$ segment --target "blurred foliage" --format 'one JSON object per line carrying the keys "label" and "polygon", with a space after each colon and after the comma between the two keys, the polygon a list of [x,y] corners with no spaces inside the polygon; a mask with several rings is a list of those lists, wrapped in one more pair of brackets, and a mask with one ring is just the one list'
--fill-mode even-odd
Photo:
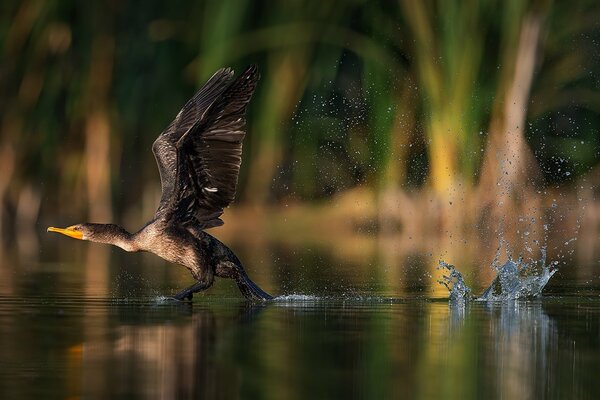
{"label": "blurred foliage", "polygon": [[[65,216],[95,215],[108,218],[112,211],[136,220],[146,218],[158,200],[159,181],[150,145],[183,104],[218,67],[230,65],[239,70],[251,63],[258,63],[263,78],[251,106],[239,195],[242,200],[260,205],[283,199],[314,200],[364,183],[377,191],[387,187],[418,186],[427,183],[442,191],[458,182],[476,185],[495,103],[512,100],[503,97],[516,58],[522,22],[527,15],[538,15],[543,22],[524,132],[549,184],[560,184],[585,174],[600,161],[600,5],[595,1],[398,1],[199,1],[195,2],[129,1],[65,1],[5,0],[0,7],[0,117],[0,161],[3,176],[0,185],[5,217],[36,219],[39,213],[59,210]],[[106,144],[106,155],[95,153]]]}

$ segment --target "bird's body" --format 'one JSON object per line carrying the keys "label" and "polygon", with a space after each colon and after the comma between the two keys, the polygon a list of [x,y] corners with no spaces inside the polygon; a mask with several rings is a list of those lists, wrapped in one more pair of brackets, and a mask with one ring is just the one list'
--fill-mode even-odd
{"label": "bird's body", "polygon": [[79,224],[64,229],[47,228],[74,238],[115,245],[127,251],[149,251],[168,261],[187,267],[197,282],[174,297],[178,299],[191,298],[193,293],[206,289],[212,285],[215,276],[235,280],[245,297],[252,300],[266,300],[272,298],[249,279],[240,261],[230,249],[204,230],[224,224],[220,218],[224,208],[234,199],[241,160],[242,141],[245,135],[245,110],[258,81],[259,75],[255,66],[251,66],[234,81],[231,69],[222,69],[216,72],[177,115],[175,119],[155,141],[153,147],[161,178],[162,194],[160,203],[153,219],[137,232],[132,234],[115,224]]}

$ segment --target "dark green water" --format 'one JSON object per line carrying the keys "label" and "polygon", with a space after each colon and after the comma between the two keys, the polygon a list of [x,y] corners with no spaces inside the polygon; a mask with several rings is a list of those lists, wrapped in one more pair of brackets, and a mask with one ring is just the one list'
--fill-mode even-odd
{"label": "dark green water", "polygon": [[[600,395],[600,293],[593,267],[584,274],[559,274],[540,300],[502,304],[474,303],[454,308],[427,283],[428,272],[413,266],[409,275],[372,266],[342,265],[314,250],[289,258],[271,257],[267,267],[257,257],[248,269],[258,283],[274,294],[297,293],[291,297],[255,307],[243,301],[230,283],[221,281],[191,304],[174,303],[160,297],[190,283],[186,273],[147,257],[100,250],[84,245],[57,252],[41,252],[37,260],[5,256],[0,272],[0,398],[162,398],[166,399],[209,398],[287,399],[326,398],[419,398],[493,399],[596,398]],[[389,283],[390,277],[401,277],[402,284]]]}

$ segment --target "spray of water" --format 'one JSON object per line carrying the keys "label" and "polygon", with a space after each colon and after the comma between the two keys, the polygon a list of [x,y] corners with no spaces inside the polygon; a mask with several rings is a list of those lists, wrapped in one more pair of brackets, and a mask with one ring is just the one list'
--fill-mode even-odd
{"label": "spray of water", "polygon": [[449,300],[455,304],[463,304],[470,300],[500,302],[521,299],[532,299],[540,296],[544,288],[557,269],[557,262],[552,262],[546,265],[546,251],[542,248],[542,257],[537,262],[525,263],[522,259],[514,260],[507,251],[508,261],[501,265],[497,263],[498,255],[491,264],[496,269],[497,275],[489,286],[480,297],[474,297],[471,290],[465,282],[463,276],[454,266],[441,261],[439,268],[447,271],[440,283],[447,287],[450,293]]}
{"label": "spray of water", "polygon": [[450,294],[449,298],[451,303],[456,304],[462,304],[472,299],[471,289],[466,284],[460,272],[452,265],[448,264],[443,261],[440,261],[439,269],[444,269],[448,271],[447,275],[444,275],[442,279],[438,282],[442,284],[449,290]]}

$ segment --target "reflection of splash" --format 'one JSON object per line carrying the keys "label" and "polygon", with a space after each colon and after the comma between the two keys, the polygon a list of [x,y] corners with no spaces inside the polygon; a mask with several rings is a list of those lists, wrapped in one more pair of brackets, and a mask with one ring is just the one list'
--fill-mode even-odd
{"label": "reflection of splash", "polygon": [[[525,263],[522,259],[514,260],[508,254],[508,261],[500,266],[495,265],[496,261],[492,263],[497,272],[497,275],[489,286],[477,300],[484,301],[503,301],[521,299],[530,299],[540,296],[544,288],[557,269],[554,261],[546,266],[546,252],[543,248],[541,260]],[[471,290],[465,282],[460,272],[453,266],[440,260],[440,269],[448,270],[448,274],[444,276],[440,283],[447,287],[450,293],[449,300],[454,303],[467,301],[472,299]]]}
{"label": "reflection of splash", "polygon": [[503,302],[466,303],[464,307],[450,307],[451,319],[448,342],[452,344],[456,342],[463,343],[472,328],[476,326],[480,333],[479,346],[485,350],[482,355],[485,365],[493,365],[498,367],[484,370],[479,378],[486,382],[485,389],[487,394],[495,393],[498,398],[516,399],[541,398],[548,394],[548,389],[556,385],[556,372],[552,367],[559,357],[560,345],[556,322],[545,313],[542,302],[536,301],[526,302],[512,301]]}
{"label": "reflection of splash", "polygon": [[541,303],[508,302],[503,304],[493,303],[488,303],[487,307],[490,314],[490,343],[495,344],[489,346],[495,350],[496,365],[503,366],[496,373],[497,388],[504,394],[502,398],[535,398],[536,393],[545,393],[548,386],[548,350],[556,347],[557,341],[554,322],[543,310]]}

